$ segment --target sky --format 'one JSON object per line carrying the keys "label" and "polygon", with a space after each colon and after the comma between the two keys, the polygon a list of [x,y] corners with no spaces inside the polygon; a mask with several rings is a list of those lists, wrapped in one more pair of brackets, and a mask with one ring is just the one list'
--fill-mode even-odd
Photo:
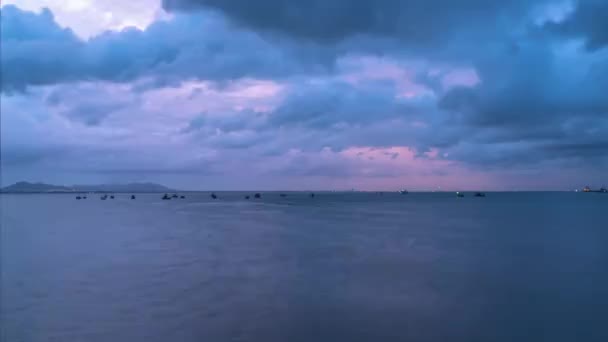
{"label": "sky", "polygon": [[458,0],[257,0],[3,0],[1,11],[1,185],[23,180],[62,184],[154,182],[181,189],[204,190],[439,190],[564,190],[608,184],[608,13],[608,0]]}

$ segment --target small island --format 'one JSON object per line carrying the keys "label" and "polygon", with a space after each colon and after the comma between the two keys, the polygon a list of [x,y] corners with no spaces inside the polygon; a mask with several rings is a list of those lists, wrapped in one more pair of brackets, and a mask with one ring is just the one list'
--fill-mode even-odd
{"label": "small island", "polygon": [[43,183],[33,183],[22,181],[0,189],[0,193],[18,193],[22,194],[33,193],[116,193],[152,193],[175,192],[177,191],[175,190],[159,184],[151,183],[139,183],[117,184],[82,185],[65,186],[61,185],[55,185]]}

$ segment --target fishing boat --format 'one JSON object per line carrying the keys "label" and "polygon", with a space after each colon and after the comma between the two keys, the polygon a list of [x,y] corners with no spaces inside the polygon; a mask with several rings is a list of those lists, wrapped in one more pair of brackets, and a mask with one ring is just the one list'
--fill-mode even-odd
{"label": "fishing boat", "polygon": [[582,191],[584,192],[591,193],[608,193],[608,189],[605,187],[604,186],[597,190],[594,190],[589,187],[589,186],[585,186]]}
{"label": "fishing boat", "polygon": [[485,193],[478,192],[473,196],[478,197],[486,197]]}
{"label": "fishing boat", "polygon": [[171,198],[168,194],[164,194],[164,197],[163,195],[162,200],[170,200]]}

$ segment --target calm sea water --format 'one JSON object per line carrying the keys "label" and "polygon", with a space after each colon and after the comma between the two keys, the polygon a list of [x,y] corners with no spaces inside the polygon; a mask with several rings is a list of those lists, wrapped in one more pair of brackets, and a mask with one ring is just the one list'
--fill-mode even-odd
{"label": "calm sea water", "polygon": [[198,193],[181,200],[161,201],[159,195],[139,195],[134,202],[119,194],[115,200],[100,201],[98,195],[79,202],[70,195],[1,195],[2,255],[1,334],[4,342],[70,341],[187,341],[292,341],[296,342],[351,341],[608,341],[608,195],[573,193],[489,193],[487,198],[457,198],[452,194],[397,194],[327,193],[311,198],[305,193],[290,193],[283,199],[276,193],[265,193],[261,200],[244,201],[239,193],[219,193],[220,199],[213,202],[207,193]]}

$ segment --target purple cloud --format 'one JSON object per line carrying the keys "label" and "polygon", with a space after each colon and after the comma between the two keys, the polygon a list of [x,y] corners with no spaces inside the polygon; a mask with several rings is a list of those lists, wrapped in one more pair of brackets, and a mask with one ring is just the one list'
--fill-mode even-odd
{"label": "purple cloud", "polygon": [[[562,3],[549,0],[540,2],[467,0],[456,5],[451,1],[359,1],[312,2],[263,0],[254,9],[246,1],[181,0],[163,2],[170,13],[142,28],[119,28],[85,38],[80,33],[59,25],[50,9],[35,14],[11,5],[2,6],[2,162],[4,183],[28,179],[73,183],[144,179],[178,187],[201,188],[216,185],[216,189],[261,188],[421,188],[483,188],[510,189],[518,187],[573,188],[572,177],[600,183],[608,167],[608,103],[603,91],[608,85],[608,54],[602,34],[603,21],[597,19],[604,7],[600,3],[580,1],[556,18],[548,10]],[[317,25],[304,25],[312,17],[319,18]]]}

